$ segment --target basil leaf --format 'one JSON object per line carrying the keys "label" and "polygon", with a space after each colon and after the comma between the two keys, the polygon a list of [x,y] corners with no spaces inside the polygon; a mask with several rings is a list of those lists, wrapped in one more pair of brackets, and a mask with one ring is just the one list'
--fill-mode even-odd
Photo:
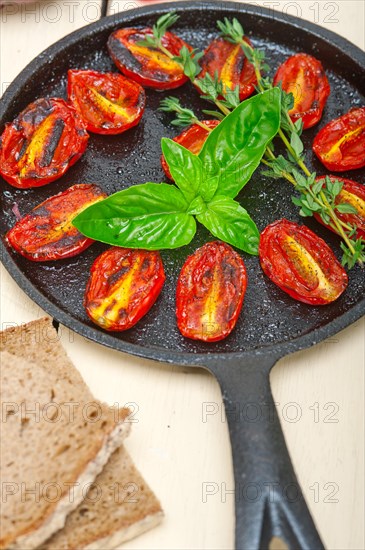
{"label": "basil leaf", "polygon": [[189,203],[198,195],[201,184],[203,172],[203,166],[199,157],[192,153],[187,149],[170,139],[166,138],[162,138],[161,143],[163,154],[168,165],[172,176],[175,182]]}
{"label": "basil leaf", "polygon": [[161,143],[163,153],[175,182],[189,203],[199,196],[206,201],[211,200],[217,189],[219,181],[219,177],[209,177],[205,170],[200,158],[179,144],[167,138],[163,138]]}
{"label": "basil leaf", "polygon": [[195,218],[187,213],[188,204],[181,191],[174,186],[167,184],[146,183],[141,185],[136,185],[116,193],[104,200],[92,205],[80,213],[73,221],[73,225],[87,237],[112,245],[152,250],[177,248],[189,243],[195,235],[196,229]]}
{"label": "basil leaf", "polygon": [[204,201],[201,196],[197,196],[190,204],[189,206],[188,213],[195,216],[204,212],[205,212],[206,208],[207,208],[206,204]]}
{"label": "basil leaf", "polygon": [[234,198],[248,181],[258,166],[263,155],[266,147],[276,134],[280,125],[280,91],[277,87],[244,101],[211,132],[205,142],[199,154],[206,171],[212,176],[219,176],[219,184],[216,194]]}
{"label": "basil leaf", "polygon": [[207,208],[205,212],[197,216],[197,220],[201,223],[216,237],[250,254],[258,255],[259,232],[256,225],[247,212],[239,203],[230,198],[223,196],[215,196],[212,201],[207,204]]}
{"label": "basil leaf", "polygon": [[204,201],[208,202],[212,199],[216,192],[219,184],[219,176],[209,177],[206,174],[205,177],[202,182],[200,189],[200,195],[204,200]]}

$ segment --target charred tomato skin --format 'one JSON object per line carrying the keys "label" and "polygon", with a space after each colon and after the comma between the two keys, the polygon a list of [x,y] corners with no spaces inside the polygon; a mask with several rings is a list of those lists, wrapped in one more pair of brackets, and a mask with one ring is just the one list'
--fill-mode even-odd
{"label": "charred tomato skin", "polygon": [[365,107],[352,108],[349,112],[331,121],[318,132],[313,142],[313,151],[326,168],[331,171],[338,172],[361,168],[365,166]]}
{"label": "charred tomato skin", "polygon": [[261,234],[259,246],[259,260],[264,273],[281,289],[295,299],[310,305],[326,305],[337,299],[344,291],[348,284],[348,276],[330,248],[325,242],[308,228],[285,219],[281,219],[267,226]]}
{"label": "charred tomato skin", "polygon": [[148,312],[159,296],[165,280],[165,275],[162,260],[159,252],[136,249],[130,249],[119,247],[112,247],[100,255],[93,263],[85,294],[84,305],[88,316],[97,325],[108,331],[123,331],[132,327]]}
{"label": "charred tomato skin", "polygon": [[241,257],[228,244],[215,240],[204,245],[189,256],[183,266],[178,279],[176,297],[176,314],[178,328],[183,336],[191,339],[212,342],[218,341],[227,337],[235,326],[241,310],[247,285],[247,278],[245,266]]}
{"label": "charred tomato skin", "polygon": [[[335,204],[348,203],[358,210],[356,214],[342,213],[336,210],[337,218],[344,222],[356,227],[356,238],[363,238],[365,241],[365,186],[352,180],[330,175],[329,177],[331,181],[340,180],[343,184],[342,189],[335,199]],[[314,214],[315,219],[323,225],[335,233],[331,226],[327,225],[317,213]],[[324,186],[326,182],[326,176],[321,176],[316,178],[316,181],[323,181]]]}
{"label": "charred tomato skin", "polygon": [[[173,142],[174,141],[186,148],[194,154],[198,155],[203,146],[203,145],[209,134],[208,130],[206,130],[197,124],[193,124],[177,136],[173,138]],[[169,169],[168,165],[163,155],[161,155],[161,164],[164,171],[166,175],[169,179],[173,180],[172,176]],[[219,120],[205,120],[207,121],[202,121],[205,125],[212,129],[213,129],[219,124]]]}
{"label": "charred tomato skin", "polygon": [[[144,86],[162,90],[171,89],[179,87],[188,81],[188,77],[185,76],[183,70],[179,64],[171,59],[165,54],[152,48],[137,45],[147,36],[153,36],[152,29],[148,27],[143,29],[131,28],[126,28],[117,30],[110,35],[107,44],[109,54],[117,67],[124,75],[134,80]],[[181,49],[185,45],[189,50],[193,49],[181,39],[171,32],[167,31],[161,39],[163,45],[173,56],[178,56]]]}
{"label": "charred tomato skin", "polygon": [[94,133],[112,135],[119,134],[137,125],[142,117],[145,106],[145,91],[138,83],[118,73],[102,73],[91,70],[68,70],[68,99],[84,120],[87,126],[87,130]]}
{"label": "charred tomato skin", "polygon": [[65,191],[49,198],[37,206],[28,214],[19,220],[12,229],[8,231],[5,237],[6,243],[23,256],[30,260],[40,262],[58,260],[74,256],[80,253],[90,246],[94,241],[81,234],[72,224],[72,219],[85,208],[107,196],[96,184],[79,184],[71,187]]}
{"label": "charred tomato skin", "polygon": [[290,117],[294,122],[299,119],[302,119],[304,129],[310,128],[319,122],[326,104],[330,91],[330,85],[321,62],[314,57],[304,53],[298,53],[288,58],[278,69],[275,75],[273,83],[276,87],[281,81],[282,89],[288,93],[292,92],[294,96],[294,106],[289,112]]}
{"label": "charred tomato skin", "polygon": [[0,172],[3,178],[11,185],[18,188],[26,188],[43,186],[61,177],[82,155],[86,148],[89,136],[86,130],[86,125],[76,110],[62,99],[54,98],[40,98],[26,107],[16,118],[12,123],[7,124],[0,140]]}
{"label": "charred tomato skin", "polygon": [[[249,97],[255,90],[257,83],[254,67],[247,59],[240,45],[230,43],[222,38],[216,38],[208,46],[199,62],[202,69],[197,78],[198,82],[207,72],[213,78],[217,72],[219,78],[228,89],[234,89],[238,84],[239,88],[239,96],[241,101]],[[243,39],[251,46],[250,40],[247,37]],[[198,83],[197,87],[200,92]]]}

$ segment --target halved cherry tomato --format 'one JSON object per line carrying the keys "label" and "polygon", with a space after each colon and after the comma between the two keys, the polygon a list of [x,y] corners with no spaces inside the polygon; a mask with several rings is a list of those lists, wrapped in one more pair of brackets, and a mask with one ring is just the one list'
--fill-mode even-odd
{"label": "halved cherry tomato", "polygon": [[22,188],[37,187],[45,185],[61,177],[81,156],[86,148],[89,136],[84,122],[76,110],[62,99],[52,98],[40,98],[26,107],[13,122],[7,125],[0,139],[0,172],[4,179],[14,187]]}
{"label": "halved cherry tomato", "polygon": [[325,242],[308,228],[289,221],[284,218],[267,226],[261,234],[259,246],[259,257],[261,266],[265,274],[281,289],[295,299],[310,305],[324,305],[332,302],[338,298],[347,287],[348,279],[346,272],[337,260],[333,252]]}
{"label": "halved cherry tomato", "polygon": [[[184,74],[183,70],[179,64],[160,51],[151,47],[142,46],[137,43],[144,40],[146,36],[152,36],[152,28],[139,29],[133,28],[124,28],[116,31],[111,34],[108,41],[108,50],[111,57],[118,68],[122,73],[145,86],[162,90],[176,88],[185,83],[188,79]],[[184,45],[191,51],[191,47],[187,45],[184,41],[172,33],[167,31],[161,39],[162,44],[173,56],[178,56],[181,49]]]}
{"label": "halved cherry tomato", "polygon": [[[197,124],[194,124],[172,139],[190,151],[195,154],[198,155],[203,145],[209,134],[208,130],[203,128]],[[169,179],[173,180],[172,176],[170,172],[169,168],[163,155],[161,155],[161,164],[163,169],[165,173]],[[213,129],[219,124],[219,120],[208,120],[206,121],[202,121],[205,125],[212,129]]]}
{"label": "halved cherry tomato", "polygon": [[94,241],[81,234],[72,224],[72,220],[84,209],[94,203],[106,198],[106,194],[95,184],[79,184],[71,187],[65,191],[47,199],[36,207],[27,215],[19,220],[12,229],[4,236],[8,244],[23,256],[34,261],[49,261],[67,258],[78,254],[90,246]]}
{"label": "halved cherry tomato", "polygon": [[189,338],[209,342],[219,341],[227,337],[233,329],[236,323],[242,307],[247,284],[247,277],[244,263],[240,256],[226,243],[216,241],[205,244],[192,255],[188,257],[180,273],[177,286],[176,305],[177,325],[182,335]]}
{"label": "halved cherry tomato", "polygon": [[360,168],[365,166],[365,107],[351,109],[348,113],[338,118],[331,121],[319,131],[314,140],[313,145],[314,152],[328,170],[335,171],[343,171]]}
{"label": "halved cherry tomato", "polygon": [[[335,199],[335,205],[345,203],[349,204],[355,208],[357,212],[352,214],[350,213],[342,213],[337,210],[336,211],[337,218],[353,227],[356,227],[356,238],[363,238],[365,241],[365,186],[354,181],[336,176],[321,176],[315,179],[318,181],[323,181],[324,186],[326,182],[326,177],[329,177],[332,182],[339,180],[343,185],[342,189]],[[330,229],[330,230],[335,232],[332,227],[324,223],[321,217],[317,213],[313,213],[316,220]]]}
{"label": "halved cherry tomato", "polygon": [[135,325],[150,309],[159,295],[165,280],[164,270],[160,254],[155,251],[136,250],[117,247],[112,247],[98,257],[92,265],[90,278],[88,282],[85,294],[84,305],[88,315],[94,323],[109,331],[124,331]]}
{"label": "halved cherry tomato", "polygon": [[294,97],[294,106],[289,112],[290,117],[294,121],[302,119],[304,129],[314,126],[321,118],[328,97],[330,93],[330,86],[322,65],[319,60],[310,55],[303,53],[299,53],[288,58],[278,69],[275,75],[273,82],[275,86],[281,81],[283,91],[288,93],[292,93]]}
{"label": "halved cherry tomato", "polygon": [[88,131],[101,134],[119,134],[138,124],[143,114],[145,103],[145,93],[143,88],[137,83],[117,73],[101,73],[90,70],[68,70],[68,95],[69,99],[86,123]]}
{"label": "halved cherry tomato", "polygon": [[[210,43],[200,61],[202,69],[197,78],[197,81],[207,73],[213,77],[217,74],[225,89],[233,89],[239,86],[239,96],[241,101],[248,97],[255,91],[255,87],[257,83],[254,67],[247,59],[240,45],[230,43],[222,38],[217,38]],[[243,39],[249,44],[251,44],[249,38]]]}

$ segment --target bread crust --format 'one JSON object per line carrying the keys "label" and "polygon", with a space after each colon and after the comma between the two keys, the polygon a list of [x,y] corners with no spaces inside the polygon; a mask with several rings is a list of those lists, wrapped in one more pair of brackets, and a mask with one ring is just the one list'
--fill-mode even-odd
{"label": "bread crust", "polygon": [[95,481],[97,487],[100,492],[100,499],[96,500],[86,498],[67,518],[65,527],[45,543],[39,550],[106,550],[114,548],[124,542],[133,538],[159,524],[164,516],[160,503],[135,466],[125,447],[121,446],[113,454],[108,463]]}

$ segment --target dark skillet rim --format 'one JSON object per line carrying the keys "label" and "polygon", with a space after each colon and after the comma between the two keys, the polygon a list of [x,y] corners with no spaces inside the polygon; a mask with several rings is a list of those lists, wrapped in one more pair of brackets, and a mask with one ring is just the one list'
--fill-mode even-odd
{"label": "dark skillet rim", "polygon": [[[271,358],[272,362],[290,353],[309,347],[338,332],[361,318],[365,311],[365,297],[346,312],[324,326],[293,339],[252,349],[246,352],[198,353],[180,352],[128,343],[98,329],[94,328],[75,318],[44,296],[27,278],[19,268],[7,249],[4,242],[0,241],[0,256],[6,269],[22,290],[44,310],[62,324],[83,336],[95,342],[126,353],[144,358],[170,363],[192,366],[197,365],[209,367],[210,363],[229,360],[248,360],[253,357]],[[255,16],[277,20],[288,25],[309,31],[313,35],[344,51],[365,70],[364,54],[361,49],[337,34],[300,18],[278,12],[262,7],[230,2],[186,2],[155,4],[108,16],[73,32],[45,50],[24,68],[10,85],[0,101],[0,119],[11,104],[13,98],[32,74],[38,69],[44,58],[49,59],[57,55],[59,51],[76,43],[81,39],[101,30],[119,24],[127,23],[136,16],[145,16],[158,15],[170,10],[178,11],[211,9],[218,12],[222,10],[251,14]]]}

